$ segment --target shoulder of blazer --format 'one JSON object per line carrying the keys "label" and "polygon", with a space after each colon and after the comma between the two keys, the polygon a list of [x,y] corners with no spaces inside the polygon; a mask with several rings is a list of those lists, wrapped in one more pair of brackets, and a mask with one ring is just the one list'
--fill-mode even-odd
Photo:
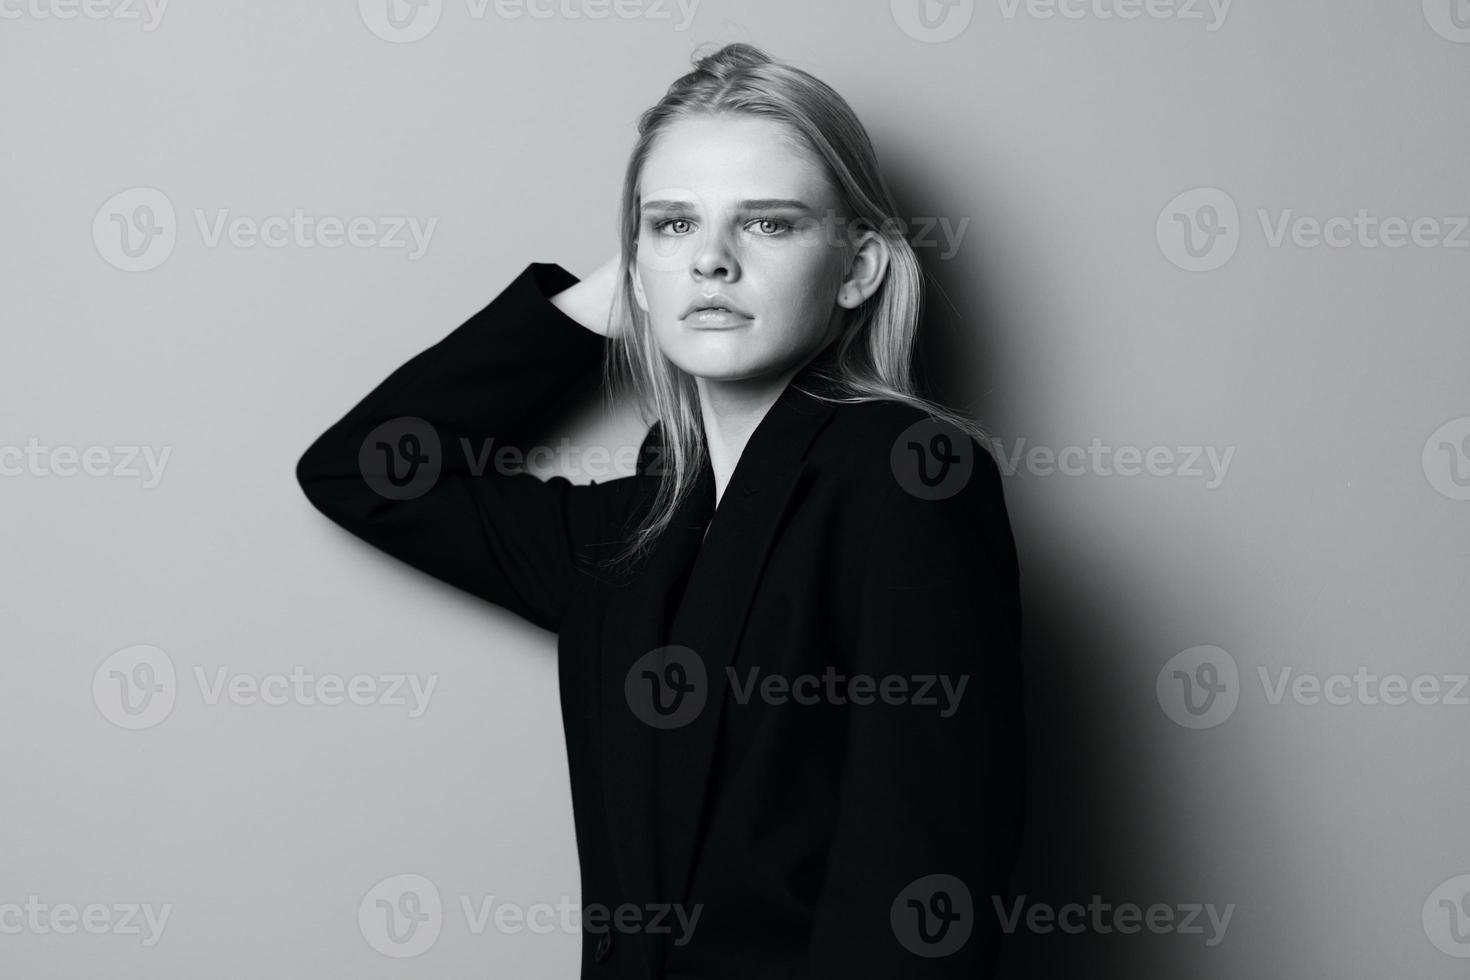
{"label": "shoulder of blazer", "polygon": [[[920,423],[931,418],[927,412],[909,403],[890,399],[875,399],[867,401],[827,403],[833,410],[831,419],[820,429],[807,451],[806,462],[826,479],[835,479],[865,507],[879,506],[899,481],[894,468],[898,457],[906,451],[900,443]],[[972,451],[973,467],[967,499],[983,498],[986,509],[1004,511],[999,469],[989,447],[965,434]],[[647,478],[649,468],[663,459],[660,442],[661,422],[655,421],[646,433],[639,450],[636,473]],[[654,480],[648,479],[641,488],[645,495],[652,492]],[[807,405],[817,404],[819,399],[802,395]],[[919,429],[919,436],[933,435],[929,430]],[[954,438],[962,435],[951,429]]]}
{"label": "shoulder of blazer", "polygon": [[951,441],[962,436],[970,444],[969,467],[963,483],[951,494],[928,498],[914,490],[914,442],[927,447],[941,430],[919,425],[932,417],[927,412],[908,403],[885,399],[838,405],[832,421],[815,440],[808,458],[823,475],[819,478],[841,481],[838,491],[848,502],[844,509],[850,521],[870,527],[877,520],[891,526],[904,525],[953,528],[953,541],[969,539],[977,544],[1005,581],[1015,583],[1020,572],[1000,468],[990,448],[978,439],[946,426]]}
{"label": "shoulder of blazer", "polygon": [[[908,437],[930,435],[933,430],[915,427],[932,418],[926,411],[907,403],[889,399],[838,404],[832,421],[813,444],[813,454],[820,454],[823,463],[844,461],[848,466],[845,475],[858,479],[875,480],[886,485],[894,480],[894,455],[903,452],[901,441]],[[953,438],[964,437],[971,445],[974,470],[981,476],[980,483],[998,486],[999,468],[989,447],[973,437],[949,427]]]}

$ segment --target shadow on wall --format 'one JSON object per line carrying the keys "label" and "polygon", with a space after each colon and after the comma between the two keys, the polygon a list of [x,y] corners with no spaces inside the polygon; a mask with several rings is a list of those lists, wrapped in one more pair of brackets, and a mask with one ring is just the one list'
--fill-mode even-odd
{"label": "shadow on wall", "polygon": [[[1055,911],[1070,903],[1155,904],[1227,903],[1231,900],[1210,885],[1212,828],[1192,825],[1181,809],[1184,798],[1159,760],[1159,732],[1186,738],[1197,733],[1174,727],[1159,709],[1153,689],[1157,671],[1175,650],[1137,649],[1130,621],[1152,598],[1120,591],[1118,582],[1080,574],[1079,569],[1109,567],[1130,556],[1085,554],[1109,536],[1075,534],[1086,515],[1070,514],[1064,523],[1049,519],[1034,476],[1004,475],[1004,488],[1021,570],[1028,781],[1025,828],[1010,900],[998,904],[991,896],[974,896],[977,916],[995,915],[1014,923],[1005,940],[998,976],[1010,980],[1158,976],[1224,977],[1228,962],[1204,942],[1218,932],[1203,909],[1197,915],[1203,935],[1105,932],[1090,926],[1079,932],[1027,927],[1028,911],[1040,905]],[[996,420],[1018,411],[1023,393],[1005,381],[1020,366],[1006,363],[995,281],[987,279],[983,229],[971,228],[954,255],[939,247],[915,248],[928,285],[915,368],[923,391],[938,401],[977,419],[1007,445],[1026,433],[1001,431]],[[906,216],[951,214],[918,171],[889,163],[889,184]],[[1252,857],[1282,868],[1289,858],[1281,836],[1262,826],[1252,834],[1263,846],[1283,853]],[[1232,779],[1260,786],[1257,759],[1234,760]],[[924,219],[909,218],[910,238],[921,232]]]}

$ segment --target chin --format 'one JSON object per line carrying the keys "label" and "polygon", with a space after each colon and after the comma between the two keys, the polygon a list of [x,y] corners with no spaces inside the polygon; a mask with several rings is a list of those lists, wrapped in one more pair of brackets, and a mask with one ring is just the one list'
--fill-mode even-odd
{"label": "chin", "polygon": [[771,358],[759,350],[748,328],[725,330],[696,329],[688,327],[680,320],[676,320],[658,339],[661,348],[670,361],[687,374],[714,379],[738,379],[760,371]]}
{"label": "chin", "polygon": [[767,372],[762,363],[750,363],[746,359],[718,356],[703,356],[695,355],[671,359],[682,370],[689,375],[711,381],[736,381],[758,376]]}
{"label": "chin", "polygon": [[777,366],[772,359],[757,352],[734,350],[722,346],[718,349],[695,342],[682,344],[669,358],[678,368],[690,375],[708,380],[723,381],[745,380],[773,373]]}

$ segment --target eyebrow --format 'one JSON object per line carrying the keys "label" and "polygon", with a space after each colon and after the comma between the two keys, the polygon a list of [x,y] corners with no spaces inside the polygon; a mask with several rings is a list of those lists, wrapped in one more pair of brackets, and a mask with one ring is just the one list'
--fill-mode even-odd
{"label": "eyebrow", "polygon": [[[812,210],[805,202],[793,199],[771,198],[745,200],[739,203],[738,208],[742,210],[761,210],[784,209],[808,212]],[[669,200],[652,200],[642,204],[641,211],[670,211],[687,209],[691,206],[690,202]]]}

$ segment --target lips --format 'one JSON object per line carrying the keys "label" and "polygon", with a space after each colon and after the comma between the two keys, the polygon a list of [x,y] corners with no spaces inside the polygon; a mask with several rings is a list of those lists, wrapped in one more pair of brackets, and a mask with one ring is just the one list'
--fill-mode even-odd
{"label": "lips", "polygon": [[708,296],[702,296],[694,301],[685,311],[683,315],[686,318],[702,311],[709,310],[726,312],[740,317],[751,318],[751,314],[744,309],[735,304],[727,297],[722,294],[715,294]]}

